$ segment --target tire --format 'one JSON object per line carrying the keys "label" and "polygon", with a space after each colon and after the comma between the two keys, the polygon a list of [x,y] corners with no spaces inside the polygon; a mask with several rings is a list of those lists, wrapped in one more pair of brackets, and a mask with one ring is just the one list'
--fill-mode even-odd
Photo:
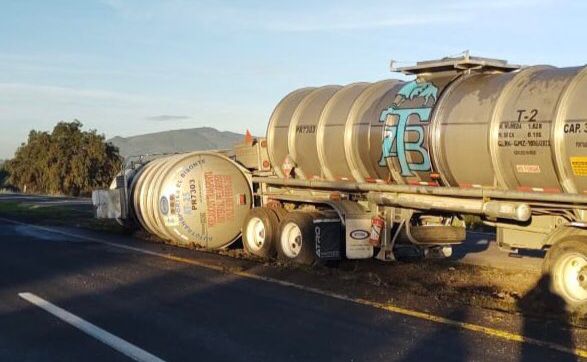
{"label": "tire", "polygon": [[410,235],[417,241],[423,244],[455,244],[460,243],[466,239],[466,232],[465,228],[452,226],[440,225],[431,225],[427,226],[410,226]]}
{"label": "tire", "polygon": [[279,222],[277,215],[272,209],[264,207],[251,209],[245,218],[242,229],[242,241],[245,251],[250,254],[264,258],[271,258],[275,257],[275,246],[277,242]]}
{"label": "tire", "polygon": [[300,212],[296,211],[287,213],[281,221],[279,231],[279,237],[276,244],[278,259],[283,261],[292,262],[305,265],[315,265],[318,261],[315,248],[314,219],[317,215],[314,213]]}
{"label": "tire", "polygon": [[587,237],[583,236],[576,236],[563,239],[557,242],[551,247],[546,256],[543,265],[543,275],[549,279],[549,286],[550,292],[563,299],[568,311],[587,311]]}
{"label": "tire", "polygon": [[276,215],[278,219],[279,223],[288,213],[288,212],[285,208],[279,207],[269,207]]}

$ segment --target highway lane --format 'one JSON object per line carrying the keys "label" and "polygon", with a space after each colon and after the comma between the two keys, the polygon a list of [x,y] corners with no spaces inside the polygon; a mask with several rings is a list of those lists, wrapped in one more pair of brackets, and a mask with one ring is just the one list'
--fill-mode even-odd
{"label": "highway lane", "polygon": [[[213,361],[237,360],[242,361],[284,360],[413,361],[437,360],[450,361],[480,360],[527,361],[574,361],[576,357],[547,348],[500,339],[450,326],[387,312],[367,306],[257,280],[253,280],[97,243],[83,242],[75,238],[0,221],[0,239],[2,246],[0,257],[0,361],[129,360],[123,354],[19,297],[18,293],[32,293],[163,360],[176,361],[200,360]],[[448,314],[453,319],[459,319],[468,312],[464,309],[456,309]]]}

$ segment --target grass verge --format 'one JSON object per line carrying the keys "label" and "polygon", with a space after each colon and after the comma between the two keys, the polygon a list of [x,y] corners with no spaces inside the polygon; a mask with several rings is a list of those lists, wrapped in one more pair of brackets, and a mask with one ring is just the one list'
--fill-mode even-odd
{"label": "grass verge", "polygon": [[93,209],[88,205],[40,205],[32,203],[9,201],[0,201],[0,216],[10,218],[14,218],[21,221],[37,224],[57,226],[67,226],[119,233],[124,233],[125,229],[113,220],[96,219],[93,213]]}

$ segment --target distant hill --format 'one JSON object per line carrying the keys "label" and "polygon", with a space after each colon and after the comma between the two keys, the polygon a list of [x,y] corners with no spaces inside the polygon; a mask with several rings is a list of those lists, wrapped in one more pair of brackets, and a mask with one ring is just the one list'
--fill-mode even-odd
{"label": "distant hill", "polygon": [[129,137],[114,137],[108,141],[119,148],[121,155],[125,157],[146,154],[175,153],[204,150],[229,149],[235,144],[242,142],[245,135],[226,131],[219,131],[210,127],[167,131]]}

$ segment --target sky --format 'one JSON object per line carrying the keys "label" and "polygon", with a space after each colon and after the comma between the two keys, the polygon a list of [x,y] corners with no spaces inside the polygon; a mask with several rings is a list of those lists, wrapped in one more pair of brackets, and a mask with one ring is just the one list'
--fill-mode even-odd
{"label": "sky", "polygon": [[389,71],[390,59],[401,65],[458,54],[467,49],[474,55],[504,59],[516,64],[584,65],[587,61],[587,1],[515,0],[471,1],[458,0],[426,1],[363,0],[359,1],[295,1],[71,0],[0,0],[0,159],[10,158],[32,129],[49,131],[59,121],[81,120],[86,129],[95,129],[107,137],[135,135],[167,130],[208,126],[241,133],[248,129],[255,135],[264,135],[271,112],[279,100],[289,92],[300,87],[370,81],[402,77]]}

